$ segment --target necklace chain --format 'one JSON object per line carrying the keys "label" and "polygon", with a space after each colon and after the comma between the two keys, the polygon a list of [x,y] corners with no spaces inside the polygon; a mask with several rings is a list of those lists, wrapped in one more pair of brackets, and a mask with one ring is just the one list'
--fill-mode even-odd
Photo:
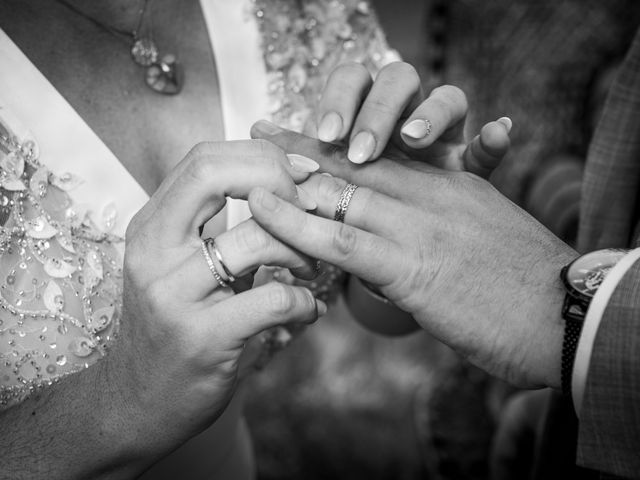
{"label": "necklace chain", "polygon": [[100,21],[94,17],[87,14],[68,1],[66,0],[58,0],[58,2],[81,17],[89,21],[98,27],[109,33],[113,34],[114,36],[127,37],[128,40],[136,40],[139,38],[139,34],[149,2],[149,0],[143,0],[143,1],[138,14],[138,20],[135,29],[131,31],[124,30],[107,24]]}
{"label": "necklace chain", "polygon": [[146,13],[151,0],[143,0],[138,16],[137,25],[133,31],[129,31],[106,24],[91,16],[81,10],[67,0],[56,0],[62,5],[79,16],[83,18],[102,30],[118,38],[128,41],[132,58],[135,63],[145,68],[145,82],[149,88],[158,93],[172,95],[180,92],[183,81],[182,71],[174,54],[167,54],[159,58],[159,51],[153,39],[153,31],[150,17],[149,22],[148,35],[144,36],[140,35],[143,26]]}

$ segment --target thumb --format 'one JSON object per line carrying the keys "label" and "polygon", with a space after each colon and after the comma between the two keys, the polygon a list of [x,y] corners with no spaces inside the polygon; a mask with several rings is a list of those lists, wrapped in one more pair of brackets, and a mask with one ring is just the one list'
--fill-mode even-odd
{"label": "thumb", "polygon": [[510,147],[510,139],[509,134],[511,127],[511,120],[505,116],[496,121],[488,123],[482,128],[480,134],[475,137],[467,147],[462,156],[463,164],[465,169],[484,178],[488,178],[491,174],[500,164]]}

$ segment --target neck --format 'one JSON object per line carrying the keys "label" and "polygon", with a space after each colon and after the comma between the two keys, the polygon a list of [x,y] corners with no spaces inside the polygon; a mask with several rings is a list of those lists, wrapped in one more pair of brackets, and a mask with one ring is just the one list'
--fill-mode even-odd
{"label": "neck", "polygon": [[[107,1],[101,0],[68,0],[66,1],[82,12],[100,22],[111,27],[126,31],[131,32],[137,27],[140,17],[141,9],[143,8],[145,0],[111,0]],[[148,10],[151,6],[147,6],[147,15],[149,14]]]}

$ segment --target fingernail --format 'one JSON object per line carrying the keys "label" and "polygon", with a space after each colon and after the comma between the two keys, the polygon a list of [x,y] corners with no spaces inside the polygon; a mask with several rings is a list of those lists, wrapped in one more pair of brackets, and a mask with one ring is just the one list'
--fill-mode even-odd
{"label": "fingernail", "polygon": [[318,208],[317,204],[309,194],[304,190],[300,187],[296,185],[297,194],[300,205],[306,210],[314,210]]}
{"label": "fingernail", "polygon": [[350,161],[357,164],[361,164],[367,161],[372,155],[375,149],[376,144],[375,139],[371,133],[367,131],[362,131],[356,135],[350,144],[347,156]]}
{"label": "fingernail", "polygon": [[430,121],[426,119],[417,119],[410,122],[401,129],[401,133],[405,135],[414,139],[421,139],[427,137],[431,132],[432,126]]}
{"label": "fingernail", "polygon": [[331,142],[335,141],[338,137],[342,129],[343,125],[342,119],[340,115],[335,112],[329,112],[325,114],[319,126],[318,131],[318,138],[325,142]]}
{"label": "fingernail", "polygon": [[512,126],[512,120],[508,117],[505,116],[498,119],[497,122],[501,123],[506,129],[506,130],[508,134],[511,130]]}
{"label": "fingernail", "polygon": [[318,163],[311,159],[307,157],[297,154],[287,154],[287,157],[292,168],[298,172],[307,173],[311,173],[317,171],[320,167]]}
{"label": "fingernail", "polygon": [[269,191],[263,190],[259,198],[259,202],[261,206],[265,209],[269,211],[273,211],[277,210],[279,200],[275,196],[268,192]]}
{"label": "fingernail", "polygon": [[260,120],[254,124],[254,128],[258,129],[261,132],[268,135],[273,135],[279,133],[283,131],[280,127],[266,120]]}
{"label": "fingernail", "polygon": [[316,300],[316,306],[317,310],[318,318],[324,316],[327,312],[328,308],[325,302],[321,300],[317,299]]}
{"label": "fingernail", "polygon": [[324,172],[320,174],[320,175],[333,178],[333,175],[328,172]]}

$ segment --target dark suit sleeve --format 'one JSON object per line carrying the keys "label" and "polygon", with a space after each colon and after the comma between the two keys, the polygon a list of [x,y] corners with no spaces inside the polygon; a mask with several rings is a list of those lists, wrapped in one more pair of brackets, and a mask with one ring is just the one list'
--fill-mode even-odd
{"label": "dark suit sleeve", "polygon": [[593,347],[580,417],[577,459],[579,465],[624,477],[640,478],[640,260],[627,272],[615,290],[603,315]]}

